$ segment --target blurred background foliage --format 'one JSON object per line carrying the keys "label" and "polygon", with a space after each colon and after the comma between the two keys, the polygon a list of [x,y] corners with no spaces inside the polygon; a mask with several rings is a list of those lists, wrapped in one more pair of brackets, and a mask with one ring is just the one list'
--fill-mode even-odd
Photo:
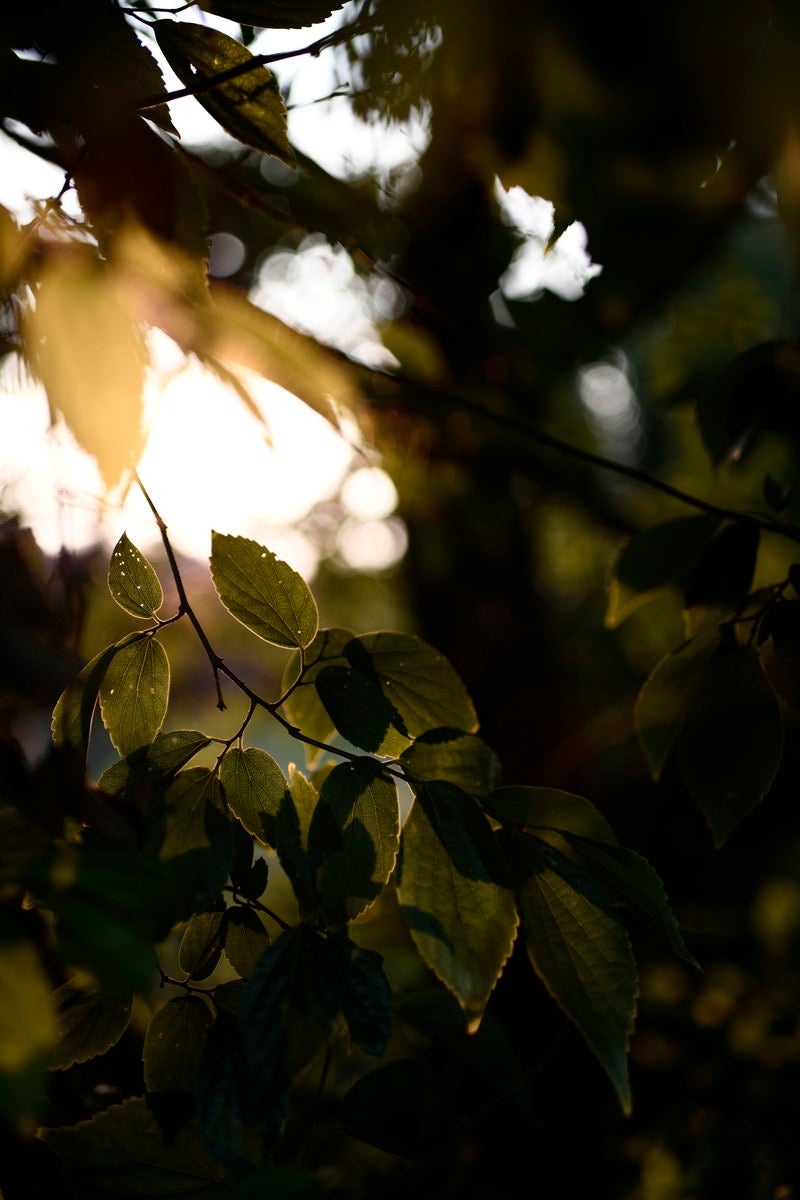
{"label": "blurred background foliage", "polygon": [[[540,1197],[599,1195],[625,1200],[779,1200],[800,1194],[800,848],[797,715],[786,706],[784,762],[771,793],[719,851],[677,778],[652,782],[633,733],[633,702],[650,669],[685,636],[681,594],[664,588],[613,629],[606,623],[610,569],[624,537],[692,510],[637,478],[590,466],[538,440],[537,430],[736,511],[775,515],[763,488],[767,474],[787,495],[781,518],[799,521],[797,369],[786,401],[776,402],[772,376],[748,385],[754,427],[743,454],[714,461],[696,415],[732,361],[763,342],[798,343],[800,12],[793,0],[597,5],[541,0],[369,0],[343,14],[360,22],[358,36],[329,49],[360,119],[391,124],[421,114],[430,132],[419,161],[393,179],[367,174],[338,178],[298,151],[296,170],[240,146],[216,145],[175,154],[203,203],[202,227],[235,236],[244,252],[225,284],[243,296],[259,284],[265,264],[280,281],[314,234],[351,255],[355,279],[365,281],[392,365],[375,369],[334,349],[359,398],[358,416],[397,488],[409,545],[402,561],[385,570],[357,571],[323,550],[313,581],[323,625],[414,630],[444,652],[465,680],[508,781],[557,787],[587,795],[611,821],[622,843],[646,855],[661,875],[701,972],[677,963],[640,932],[640,1015],[631,1048],[634,1115],[624,1119],[598,1067],[516,951],[492,999],[480,1041],[457,1036],[447,1012],[410,1013],[395,1037],[433,1071],[454,1127],[437,1128],[415,1162],[328,1131],[310,1153],[345,1195],[501,1196],[515,1179]],[[43,557],[12,511],[3,528],[3,774],[6,793],[38,787],[40,808],[61,803],[78,781],[48,779],[43,746],[52,705],[77,665],[128,629],[105,591],[106,551]],[[592,260],[603,268],[576,300],[537,288],[525,299],[502,297],[498,282],[520,240],[497,208],[497,179],[555,205],[551,245],[574,220],[585,225]],[[121,196],[144,224],[184,249],[198,245],[193,216],[166,221],[157,134],[124,143],[128,110],[103,132],[79,200],[107,214]],[[19,64],[81,48],[88,78],[102,35],[68,6],[40,1],[5,7],[0,33]],[[47,1122],[70,1121],[142,1086],[135,1027],[109,1055],[55,1079]],[[71,171],[83,113],[68,130],[54,128],[51,94],[23,78],[18,64],[0,86],[5,132]],[[172,725],[228,733],[232,714],[216,714],[208,667],[183,626],[167,631],[173,674]],[[204,626],[226,660],[264,694],[277,693],[284,658],[218,628],[206,565],[185,561],[184,577]],[[389,978],[428,986],[387,897],[354,926],[354,937],[385,955]],[[34,1173],[3,1194],[32,1196],[49,1168],[10,1128],[5,1133],[7,1159]],[[755,579],[780,580],[795,557],[789,540],[763,537]],[[17,279],[8,268],[5,351],[16,354]],[[283,766],[299,752],[264,723],[259,736]],[[328,1076],[331,1099],[345,1090],[351,1065],[343,1054]],[[313,539],[341,517],[335,506],[306,518]],[[91,765],[97,777],[112,755],[99,736]]]}

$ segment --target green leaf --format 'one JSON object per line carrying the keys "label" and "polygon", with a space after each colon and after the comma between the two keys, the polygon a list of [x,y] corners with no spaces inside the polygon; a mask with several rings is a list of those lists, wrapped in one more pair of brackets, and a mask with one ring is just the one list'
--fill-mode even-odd
{"label": "green leaf", "polygon": [[225,945],[227,917],[225,911],[210,911],[196,914],[189,922],[182,936],[179,953],[179,963],[182,970],[194,981],[202,981],[212,974],[218,963]]}
{"label": "green leaf", "polygon": [[[86,1194],[90,1188],[100,1190],[105,1188],[114,1195],[166,1196],[198,1191],[206,1185],[227,1183],[228,1173],[211,1152],[204,1138],[193,1125],[185,1128],[167,1145],[144,1099],[135,1097],[112,1106],[89,1120],[68,1128],[44,1128],[38,1133],[41,1138],[63,1161],[79,1194]],[[227,1189],[220,1191],[220,1197],[229,1193]]]}
{"label": "green leaf", "polygon": [[459,1121],[454,1109],[453,1096],[442,1083],[441,1077],[423,1060],[401,1059],[372,1071],[357,1081],[343,1098],[339,1113],[339,1124],[348,1135],[391,1154],[408,1159],[424,1158],[450,1142],[459,1133]]}
{"label": "green leaf", "polygon": [[379,895],[394,869],[399,847],[400,817],[396,785],[383,773],[380,765],[370,758],[339,764],[332,769],[322,784],[309,829],[308,854],[314,868],[321,916],[330,927],[344,926],[365,911]]}
{"label": "green leaf", "polygon": [[[117,651],[117,645],[111,645],[101,651],[84,666],[77,678],[64,689],[55,706],[51,725],[52,741],[57,748],[71,748],[78,752],[84,761],[87,755],[93,716],[101,684],[107,669]],[[133,635],[136,639],[141,635]]]}
{"label": "green leaf", "polygon": [[317,788],[291,763],[289,769],[289,783],[282,799],[278,816],[277,835],[277,848],[280,862],[291,884],[301,909],[305,913],[315,912],[318,900],[314,870],[308,854],[309,831],[318,800]]}
{"label": "green leaf", "polygon": [[739,648],[710,660],[696,689],[675,746],[675,765],[681,779],[705,816],[716,846],[721,846],[741,820],[769,791],[781,762],[783,743],[783,731],[780,708],[756,655],[746,648]]}
{"label": "green leaf", "polygon": [[281,802],[287,787],[287,782],[277,762],[266,752],[257,748],[238,749],[234,747],[223,758],[220,770],[220,781],[224,789],[226,803],[247,831],[259,840],[263,845],[273,848],[277,847],[277,823]]}
{"label": "green leaf", "polygon": [[173,870],[185,869],[187,873],[186,886],[206,896],[218,893],[227,880],[233,853],[231,826],[225,811],[221,787],[214,771],[203,768],[188,768],[177,775],[165,793],[166,816],[164,837],[160,849],[160,857],[171,862]]}
{"label": "green leaf", "polygon": [[694,966],[699,965],[685,946],[678,924],[672,911],[661,879],[648,861],[630,849],[594,840],[571,833],[566,833],[567,840],[578,853],[582,866],[613,894],[629,905],[638,917],[664,938],[676,954]]}
{"label": "green leaf", "polygon": [[517,916],[508,869],[488,820],[476,801],[454,786],[434,783],[419,788],[403,829],[398,884],[398,898],[413,939],[425,962],[454,994],[464,1010],[469,1030],[478,1028],[483,1011],[512,948],[517,929]]}
{"label": "green leaf", "polygon": [[506,786],[491,792],[484,802],[491,815],[511,826],[536,831],[551,829],[616,846],[617,839],[610,825],[593,804],[582,796],[552,788],[523,786]]}
{"label": "green leaf", "polygon": [[168,658],[162,646],[154,636],[143,634],[135,641],[117,648],[100,685],[100,705],[102,718],[113,744],[122,757],[126,757],[152,742],[157,734],[166,714],[169,695],[170,674]]}
{"label": "green leaf", "polygon": [[190,730],[178,730],[159,733],[152,743],[139,749],[125,759],[115,762],[103,772],[98,781],[98,787],[112,796],[124,791],[129,784],[145,781],[151,783],[169,778],[188,762],[201,750],[210,743],[210,739],[202,732]]}
{"label": "green leaf", "polygon": [[760,534],[758,527],[753,524],[741,522],[728,524],[704,548],[686,580],[684,602],[686,607],[709,606],[735,612],[740,609],[749,592],[756,564]]}
{"label": "green leaf", "polygon": [[696,635],[669,654],[658,663],[640,690],[634,708],[634,723],[637,736],[653,779],[659,779],[667,763],[708,663],[719,646],[719,638],[715,630]]}
{"label": "green leaf", "polygon": [[337,731],[345,740],[362,749],[383,754],[398,753],[408,742],[399,713],[382,691],[378,678],[374,673],[355,670],[345,666],[326,666],[319,671],[315,679],[316,690]]}
{"label": "green leaf", "polygon": [[702,550],[719,526],[719,520],[714,517],[703,515],[676,519],[661,523],[632,537],[622,544],[612,567],[605,624],[607,628],[614,629],[638,608],[656,589],[670,585],[681,585]]}
{"label": "green leaf", "polygon": [[212,532],[211,574],[221,602],[234,617],[264,640],[278,646],[303,648],[313,641],[318,625],[317,609],[312,595],[302,577],[263,546],[251,539]]}
{"label": "green leaf", "polygon": [[155,617],[163,602],[163,592],[158,577],[150,564],[123,532],[112,553],[108,573],[108,585],[112,596],[122,609],[136,617],[151,618]]}
{"label": "green leaf", "polygon": [[713,463],[717,466],[725,462],[738,462],[751,452],[764,428],[793,429],[800,387],[800,360],[796,346],[787,341],[769,341],[749,348],[727,365],[700,398],[697,405],[697,418],[703,441]]}
{"label": "green leaf", "polygon": [[227,922],[225,942],[225,954],[233,969],[245,979],[250,975],[256,963],[270,944],[270,938],[260,918],[255,910],[246,906],[232,906],[227,911]]}
{"label": "green leaf", "polygon": [[213,1019],[208,1004],[199,996],[186,995],[173,998],[156,1011],[148,1026],[143,1049],[144,1079],[149,1092],[174,1092],[195,1093],[197,1089],[203,1052]]}
{"label": "green leaf", "polygon": [[424,734],[402,753],[400,762],[411,777],[421,782],[438,780],[452,783],[473,796],[482,796],[500,785],[501,766],[496,753],[476,734],[464,734],[456,730],[441,729]]}
{"label": "green leaf", "polygon": [[103,1054],[117,1043],[129,1025],[132,1009],[132,992],[110,992],[91,988],[87,990],[71,982],[66,982],[53,994],[57,1012],[58,1043],[50,1061],[50,1069],[63,1070]]}
{"label": "green leaf", "polygon": [[601,907],[572,880],[568,881],[524,835],[516,835],[515,842],[527,865],[527,876],[519,891],[520,913],[527,952],[536,973],[559,1005],[576,1025],[612,1081],[624,1111],[630,1113],[631,1097],[627,1066],[627,1048],[636,1013],[637,980],[635,963],[626,928],[616,917]]}
{"label": "green leaf", "polygon": [[344,654],[354,669],[375,675],[386,698],[400,715],[405,730],[411,740],[443,727],[470,733],[477,732],[478,722],[474,706],[458,674],[442,654],[414,635],[395,632],[381,632],[357,636],[344,648]]}
{"label": "green leaf", "polygon": [[201,0],[201,6],[204,10],[241,24],[271,29],[282,28],[302,28],[321,22],[334,12],[342,8],[344,0],[277,0]]}
{"label": "green leaf", "polygon": [[267,68],[256,63],[252,54],[237,40],[207,26],[184,21],[158,20],[153,26],[158,43],[170,65],[186,87],[196,88],[237,67],[254,66],[208,90],[198,92],[197,99],[228,133],[244,144],[279,158],[290,166],[296,165],[288,138],[286,109],[276,79]]}
{"label": "green leaf", "polygon": [[[354,636],[351,630],[337,628],[320,629],[306,650],[305,659],[306,664],[302,681],[286,699],[283,708],[288,719],[308,736],[320,742],[330,743],[336,733],[335,724],[320,698],[314,683],[320,670],[329,665],[347,666],[342,651]],[[296,682],[301,669],[301,657],[299,653],[294,653],[285,668],[282,685],[284,693]],[[306,745],[306,760],[310,769],[314,766],[323,752],[320,748]]]}

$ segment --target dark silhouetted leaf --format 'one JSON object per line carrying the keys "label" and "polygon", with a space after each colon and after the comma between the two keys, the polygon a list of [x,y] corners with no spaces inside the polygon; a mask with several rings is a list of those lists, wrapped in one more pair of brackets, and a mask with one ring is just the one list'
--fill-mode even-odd
{"label": "dark silhouetted leaf", "polygon": [[738,462],[751,450],[759,434],[766,428],[797,433],[797,409],[800,396],[800,356],[796,347],[785,341],[770,341],[751,347],[731,362],[701,397],[697,406],[698,421],[705,446],[714,464],[718,465],[726,461]]}
{"label": "dark silhouetted leaf", "polygon": [[317,631],[318,617],[313,596],[301,576],[264,547],[251,539],[212,532],[211,570],[214,583],[222,603],[234,617],[264,640],[275,645],[294,648],[310,645]]}
{"label": "dark silhouetted leaf", "polygon": [[192,730],[178,730],[159,733],[151,744],[140,748],[127,758],[114,763],[103,772],[98,781],[100,789],[112,795],[124,791],[128,783],[143,781],[154,782],[167,779],[178,771],[211,741],[205,734]]}
{"label": "dark silhouetted leaf", "polygon": [[353,1041],[366,1054],[381,1058],[387,1047],[392,1031],[392,996],[390,987],[383,970],[383,958],[377,952],[351,944],[351,958],[343,996],[343,1010]]}
{"label": "dark silhouetted leaf", "polygon": [[282,28],[301,28],[321,22],[333,13],[343,7],[344,0],[263,0],[202,0],[201,8],[241,24],[271,29]]}
{"label": "dark silhouetted leaf", "polygon": [[459,1000],[471,1030],[478,1026],[490,994],[511,951],[517,929],[517,914],[508,870],[489,822],[475,800],[450,784],[431,784],[419,788],[404,826],[397,893],[406,922],[423,959]]}
{"label": "dark silhouetted leaf", "polygon": [[756,563],[760,531],[754,524],[742,522],[729,524],[706,545],[686,580],[684,599],[686,607],[709,606],[738,611],[747,597],[751,585]]}
{"label": "dark silhouetted leaf", "polygon": [[197,99],[228,133],[238,140],[260,151],[277,157],[292,167],[295,161],[287,136],[286,109],[277,82],[270,71],[254,62],[254,57],[239,41],[205,25],[181,21],[159,20],[153,26],[160,48],[183,84],[190,88],[202,85],[231,70],[252,63],[252,67],[208,90],[198,92]]}
{"label": "dark silhouetted leaf", "polygon": [[720,524],[717,518],[703,515],[676,519],[659,524],[631,538],[623,544],[612,567],[608,604],[605,621],[607,628],[616,628],[647,599],[656,589],[670,585],[682,585],[688,572]]}
{"label": "dark silhouetted leaf", "polygon": [[160,850],[161,859],[170,861],[172,871],[180,871],[183,858],[188,874],[187,885],[205,895],[217,893],[227,880],[233,851],[231,825],[225,812],[220,784],[213,771],[202,768],[188,768],[176,776],[165,793],[166,816],[164,837]]}
{"label": "dark silhouetted leaf", "polygon": [[182,995],[171,999],[156,1011],[148,1026],[143,1053],[144,1077],[147,1090],[153,1092],[181,1092],[193,1094],[197,1090],[202,1056],[213,1018],[208,1004],[200,996]]}
{"label": "dark silhouetted leaf", "polygon": [[772,640],[761,648],[762,664],[771,685],[781,699],[794,708],[800,708],[800,600],[781,600],[770,607],[761,623],[759,633],[764,632]]}
{"label": "dark silhouetted leaf", "polygon": [[756,656],[749,650],[741,648],[715,658],[708,663],[694,692],[674,749],[676,770],[706,818],[716,846],[721,846],[741,820],[769,791],[781,761],[783,742],[782,722],[778,703]]}
{"label": "dark silhouetted leaf", "polygon": [[715,631],[701,633],[686,642],[658,663],[640,690],[634,708],[634,720],[637,736],[653,779],[660,778],[704,674],[705,669],[719,645],[719,638]]}
{"label": "dark silhouetted leaf", "polygon": [[314,785],[291,763],[289,769],[289,785],[283,796],[278,817],[277,836],[277,848],[281,865],[290,881],[301,909],[308,913],[315,912],[318,900],[313,867],[308,854],[308,840],[310,827],[318,800],[318,794]]}
{"label": "dark silhouetted leaf", "polygon": [[105,1053],[118,1042],[127,1028],[131,1017],[133,996],[131,992],[113,993],[90,988],[85,989],[72,982],[67,982],[57,989],[54,996],[57,1013],[58,1043],[49,1063],[52,1069],[63,1070]]}
{"label": "dark silhouetted leaf", "polygon": [[346,666],[325,666],[317,674],[315,680],[317,693],[335,728],[348,742],[365,750],[388,753],[394,748],[397,752],[408,743],[408,738],[404,736],[401,718],[391,702],[385,696],[376,675],[352,669]]}
{"label": "dark silhouetted leaf", "polygon": [[158,732],[166,714],[169,695],[170,674],[168,658],[161,644],[154,636],[142,635],[138,640],[117,649],[100,685],[100,705],[102,718],[113,744],[122,757],[126,757],[152,742]]}
{"label": "dark silhouetted leaf", "polygon": [[113,597],[122,609],[134,616],[144,618],[154,618],[163,603],[163,591],[157,576],[150,563],[123,532],[112,553],[108,573],[108,586]]}

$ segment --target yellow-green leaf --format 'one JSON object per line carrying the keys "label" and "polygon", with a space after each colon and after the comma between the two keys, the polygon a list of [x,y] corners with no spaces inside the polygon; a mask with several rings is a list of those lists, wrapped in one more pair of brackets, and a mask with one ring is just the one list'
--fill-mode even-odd
{"label": "yellow-green leaf", "polygon": [[143,1049],[144,1079],[149,1092],[176,1092],[195,1093],[198,1084],[201,1058],[212,1022],[211,1010],[200,996],[185,995],[171,999],[156,1012],[148,1027]]}
{"label": "yellow-green leaf", "polygon": [[50,1061],[51,1069],[63,1070],[104,1053],[119,1041],[129,1024],[132,1011],[132,991],[111,992],[94,988],[84,989],[72,982],[67,982],[57,989],[54,996],[57,1013],[58,1043]]}
{"label": "yellow-green leaf", "polygon": [[100,688],[101,715],[112,742],[121,756],[126,757],[152,742],[159,730],[166,714],[169,693],[170,671],[166,652],[155,637],[144,635],[137,640],[116,650]]}
{"label": "yellow-green leaf", "polygon": [[318,616],[314,598],[302,577],[265,547],[249,538],[221,534],[214,531],[212,535],[211,573],[219,598],[228,611],[250,630],[269,643],[280,646],[296,648],[308,646],[317,632]]}
{"label": "yellow-green leaf", "polygon": [[135,617],[154,618],[163,603],[163,592],[159,579],[148,561],[128,538],[124,532],[112,552],[108,573],[108,585],[112,596],[121,608]]}
{"label": "yellow-green leaf", "polygon": [[287,788],[287,782],[280,767],[271,755],[258,748],[239,749],[234,747],[225,756],[220,767],[220,781],[224,789],[226,803],[247,831],[265,845],[274,848],[277,844],[277,821],[281,803]]}

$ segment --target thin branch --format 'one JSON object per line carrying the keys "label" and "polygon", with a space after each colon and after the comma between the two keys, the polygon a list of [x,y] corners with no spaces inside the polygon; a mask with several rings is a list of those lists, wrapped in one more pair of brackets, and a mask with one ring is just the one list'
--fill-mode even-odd
{"label": "thin branch", "polygon": [[[386,369],[367,367],[371,374],[412,388],[462,411],[470,413],[512,434],[569,458],[631,480],[705,513],[723,519],[747,524],[800,543],[800,527],[712,503],[660,479],[644,470],[584,449],[508,414],[491,410],[461,394],[446,392],[405,378]],[[363,369],[363,363],[352,364]],[[379,404],[382,397],[373,397]]]}

